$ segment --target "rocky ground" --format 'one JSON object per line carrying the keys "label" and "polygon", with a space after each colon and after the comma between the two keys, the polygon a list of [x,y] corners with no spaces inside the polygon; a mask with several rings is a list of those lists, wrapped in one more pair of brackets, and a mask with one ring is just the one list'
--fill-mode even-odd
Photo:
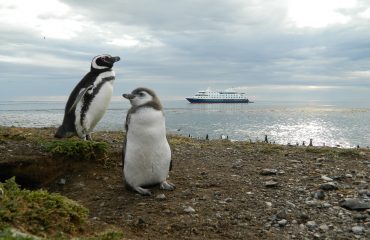
{"label": "rocky ground", "polygon": [[[101,231],[110,228],[122,230],[126,239],[366,239],[370,238],[370,149],[344,149],[317,147],[285,146],[262,143],[234,142],[217,140],[207,141],[174,136],[169,137],[173,158],[173,169],[168,180],[176,185],[176,190],[172,192],[153,187],[152,196],[144,197],[125,189],[122,180],[121,148],[122,134],[118,132],[99,132],[94,135],[94,140],[107,142],[111,147],[105,161],[77,161],[62,167],[56,165],[50,168],[50,173],[47,181],[34,181],[51,192],[57,192],[79,202],[90,210],[90,220],[87,232]],[[50,162],[54,160],[40,146],[37,139],[52,140],[55,129],[40,129],[0,128],[0,168],[15,166],[14,162],[21,162],[27,171],[42,172],[48,172],[43,167],[42,161]],[[28,166],[30,161],[38,161],[37,166]]]}

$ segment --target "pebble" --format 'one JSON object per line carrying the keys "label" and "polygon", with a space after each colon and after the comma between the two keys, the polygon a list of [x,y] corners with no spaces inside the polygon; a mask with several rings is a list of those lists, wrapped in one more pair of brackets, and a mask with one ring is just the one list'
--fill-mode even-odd
{"label": "pebble", "polygon": [[278,182],[271,180],[266,182],[265,183],[265,187],[277,187],[278,186]]}
{"label": "pebble", "polygon": [[318,161],[325,161],[327,159],[324,157],[320,157],[315,159]]}
{"label": "pebble", "polygon": [[318,205],[318,201],[314,200],[307,200],[309,201],[305,201],[305,204],[311,207],[314,207]]}
{"label": "pebble", "polygon": [[329,228],[327,224],[321,224],[319,227],[319,229],[323,232],[325,232],[329,230]]}
{"label": "pebble", "polygon": [[184,207],[184,212],[189,213],[195,213],[195,209],[189,206],[185,208]]}
{"label": "pebble", "polygon": [[278,223],[280,227],[283,227],[289,222],[285,219],[281,219],[283,220],[278,221]]}
{"label": "pebble", "polygon": [[272,207],[272,203],[270,202],[265,202],[268,207]]}
{"label": "pebble", "polygon": [[352,232],[357,235],[361,235],[364,231],[364,227],[360,226],[356,226],[352,227]]}
{"label": "pebble", "polygon": [[164,195],[163,193],[158,195],[157,194],[156,199],[161,201],[166,200],[166,198],[165,193]]}
{"label": "pebble", "polygon": [[360,189],[359,191],[358,189],[358,194],[363,197],[370,197],[370,190],[364,189]]}
{"label": "pebble", "polygon": [[353,219],[360,221],[362,221],[366,220],[368,216],[363,214],[357,214],[353,216]]}
{"label": "pebble", "polygon": [[278,172],[278,170],[276,169],[263,169],[260,173],[260,175],[276,175]]}
{"label": "pebble", "polygon": [[66,179],[62,178],[61,178],[58,183],[58,184],[63,185],[67,184],[66,183]]}
{"label": "pebble", "polygon": [[338,189],[337,184],[333,182],[327,182],[329,183],[325,183],[320,185],[320,189],[327,191],[336,190]]}
{"label": "pebble", "polygon": [[287,216],[287,212],[284,210],[279,211],[276,215],[276,218],[281,220],[286,218]]}
{"label": "pebble", "polygon": [[333,179],[324,175],[325,176],[320,177],[324,180],[327,181],[333,181]]}
{"label": "pebble", "polygon": [[314,193],[314,198],[316,199],[323,200],[325,198],[325,194],[324,191],[320,190]]}
{"label": "pebble", "polygon": [[317,227],[317,225],[315,221],[310,221],[306,222],[306,227],[310,229],[313,229]]}
{"label": "pebble", "polygon": [[325,208],[330,208],[333,206],[329,203],[326,203],[326,202],[322,204],[322,207]]}
{"label": "pebble", "polygon": [[234,169],[238,169],[242,167],[243,166],[242,163],[241,159],[236,160],[232,165],[233,170]]}

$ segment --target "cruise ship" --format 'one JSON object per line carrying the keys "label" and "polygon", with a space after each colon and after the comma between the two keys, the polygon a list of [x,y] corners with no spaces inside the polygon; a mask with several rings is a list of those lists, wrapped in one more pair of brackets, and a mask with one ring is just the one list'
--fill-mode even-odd
{"label": "cruise ship", "polygon": [[191,103],[251,103],[247,97],[246,93],[241,92],[229,91],[212,91],[208,89],[206,89],[208,90],[200,91],[192,97],[187,97],[186,99]]}

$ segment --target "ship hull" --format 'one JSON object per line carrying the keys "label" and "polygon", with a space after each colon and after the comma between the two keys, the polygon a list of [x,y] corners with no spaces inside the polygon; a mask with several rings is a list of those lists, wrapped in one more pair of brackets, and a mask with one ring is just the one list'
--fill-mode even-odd
{"label": "ship hull", "polygon": [[191,103],[249,103],[251,102],[247,99],[207,99],[189,98],[185,98]]}

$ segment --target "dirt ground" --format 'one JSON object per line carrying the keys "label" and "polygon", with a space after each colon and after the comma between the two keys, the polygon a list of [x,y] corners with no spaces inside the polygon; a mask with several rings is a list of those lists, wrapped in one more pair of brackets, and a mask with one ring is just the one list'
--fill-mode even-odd
{"label": "dirt ground", "polygon": [[[173,168],[168,179],[177,186],[173,191],[160,190],[158,186],[152,188],[152,196],[147,197],[141,196],[125,188],[122,179],[121,151],[123,134],[118,132],[98,132],[93,135],[94,140],[107,142],[111,147],[108,157],[104,162],[80,162],[61,168],[56,166],[51,172],[50,180],[42,186],[50,191],[56,192],[75,200],[90,210],[90,222],[87,232],[95,232],[110,228],[122,230],[126,239],[314,239],[363,239],[370,238],[370,210],[365,208],[359,211],[349,210],[341,207],[341,202],[347,198],[358,199],[366,203],[370,202],[369,184],[370,180],[370,149],[344,149],[296,146],[285,146],[262,143],[236,142],[216,140],[209,141],[173,136],[168,137],[172,151]],[[19,134],[5,140],[0,140],[0,162],[30,158],[36,158],[52,161],[32,139],[53,139],[54,129],[15,129]],[[327,183],[335,185],[334,189],[321,187]],[[2,129],[3,136],[10,129]],[[42,171],[38,169],[29,171]]]}

